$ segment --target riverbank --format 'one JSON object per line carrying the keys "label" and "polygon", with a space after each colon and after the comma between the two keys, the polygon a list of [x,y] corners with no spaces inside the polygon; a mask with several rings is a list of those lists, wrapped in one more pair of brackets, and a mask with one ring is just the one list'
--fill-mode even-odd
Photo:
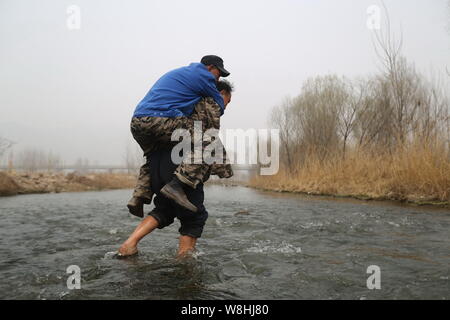
{"label": "riverbank", "polygon": [[323,197],[327,199],[352,199],[364,201],[385,201],[394,204],[399,203],[406,204],[414,206],[420,206],[440,208],[450,208],[450,202],[423,198],[415,198],[401,199],[393,197],[385,196],[372,196],[365,194],[340,194],[336,193],[334,194],[316,191],[310,191],[294,189],[281,188],[274,186],[262,186],[252,182],[248,184],[242,184],[242,186],[252,188],[263,191],[266,191],[295,194],[311,196]]}
{"label": "riverbank", "polygon": [[278,174],[271,176],[258,176],[251,179],[248,186],[263,190],[338,197],[346,197],[365,200],[377,200],[403,202],[418,205],[431,205],[441,207],[450,207],[450,162],[444,153],[440,154],[415,149],[403,151],[391,156],[355,154],[348,156],[345,160],[337,158],[326,162],[311,161],[302,167],[297,168],[291,172],[281,168]]}
{"label": "riverbank", "polygon": [[45,193],[73,192],[84,191],[91,191],[115,189],[122,189],[133,188],[136,182],[136,176],[127,174],[115,173],[91,173],[87,174],[71,173],[66,174],[62,173],[56,173],[46,172],[38,173],[16,172],[0,172],[0,196],[8,196],[20,194]]}

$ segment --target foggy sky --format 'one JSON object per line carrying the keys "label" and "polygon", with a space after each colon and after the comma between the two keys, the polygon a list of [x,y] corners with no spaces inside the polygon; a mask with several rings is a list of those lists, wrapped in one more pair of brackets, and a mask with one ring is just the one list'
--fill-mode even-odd
{"label": "foggy sky", "polygon": [[[160,76],[171,69],[197,62],[205,54],[216,54],[223,58],[236,89],[230,104],[221,120],[223,128],[266,128],[268,112],[285,97],[299,94],[302,83],[309,77],[331,73],[351,77],[371,75],[377,71],[377,62],[372,43],[372,31],[367,28],[367,7],[374,4],[381,6],[381,2],[374,0],[337,1],[333,0],[228,1],[122,1],[0,0],[0,136],[16,140],[15,150],[32,147],[58,152],[68,164],[81,157],[105,164],[122,164],[126,145],[134,142],[129,131],[129,124],[134,108]],[[446,0],[386,1],[394,33],[403,32],[403,54],[423,72],[443,73],[447,65],[450,70],[450,35],[447,29],[450,18]],[[69,30],[66,24],[68,16],[66,10],[69,5],[77,5],[81,10],[81,29]]]}

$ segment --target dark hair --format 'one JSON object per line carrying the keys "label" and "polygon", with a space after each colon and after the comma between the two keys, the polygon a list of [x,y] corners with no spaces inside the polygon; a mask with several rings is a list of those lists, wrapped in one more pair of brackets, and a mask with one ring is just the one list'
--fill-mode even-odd
{"label": "dark hair", "polygon": [[229,95],[234,90],[234,86],[229,82],[227,80],[221,79],[216,84],[216,86],[219,92],[223,90],[225,90]]}

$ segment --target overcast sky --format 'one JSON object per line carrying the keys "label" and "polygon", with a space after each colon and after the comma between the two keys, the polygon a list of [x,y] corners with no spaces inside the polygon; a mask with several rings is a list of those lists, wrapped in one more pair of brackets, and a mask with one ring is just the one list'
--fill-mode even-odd
{"label": "overcast sky", "polygon": [[[205,54],[216,54],[223,58],[236,89],[231,103],[222,118],[222,128],[266,128],[268,112],[286,96],[297,96],[303,82],[309,77],[331,73],[352,77],[373,74],[378,68],[371,40],[372,32],[367,26],[367,8],[371,5],[381,5],[380,1],[292,0],[263,1],[207,0],[172,1],[50,0],[0,0],[0,135],[17,141],[15,150],[31,147],[57,152],[68,162],[74,162],[79,156],[104,164],[121,164],[127,143],[134,143],[129,132],[129,123],[135,107],[156,80],[167,71],[199,60]],[[448,0],[385,0],[395,32],[403,32],[403,53],[420,71],[439,73],[450,67],[450,41]],[[80,29],[71,29],[66,25],[69,15],[66,8],[75,4],[81,11]]]}

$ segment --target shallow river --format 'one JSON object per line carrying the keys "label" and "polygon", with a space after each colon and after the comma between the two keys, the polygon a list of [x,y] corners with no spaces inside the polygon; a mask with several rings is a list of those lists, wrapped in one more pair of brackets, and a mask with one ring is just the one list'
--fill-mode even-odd
{"label": "shallow river", "polygon": [[[131,190],[17,196],[0,198],[1,227],[0,232],[0,299],[450,299],[449,269],[450,263],[450,210],[409,207],[384,203],[329,199],[258,191],[242,187],[227,187],[211,185],[205,188],[206,202],[209,217],[194,257],[183,261],[175,260],[179,221],[162,230],[157,230],[141,242],[139,256],[126,260],[115,259],[112,254],[140,221],[128,215],[125,205],[131,194]],[[68,290],[66,268],[71,265],[79,266],[81,273],[81,289]],[[378,274],[380,289],[368,289],[367,281],[373,285]],[[378,266],[379,272],[367,272],[369,266]]]}

